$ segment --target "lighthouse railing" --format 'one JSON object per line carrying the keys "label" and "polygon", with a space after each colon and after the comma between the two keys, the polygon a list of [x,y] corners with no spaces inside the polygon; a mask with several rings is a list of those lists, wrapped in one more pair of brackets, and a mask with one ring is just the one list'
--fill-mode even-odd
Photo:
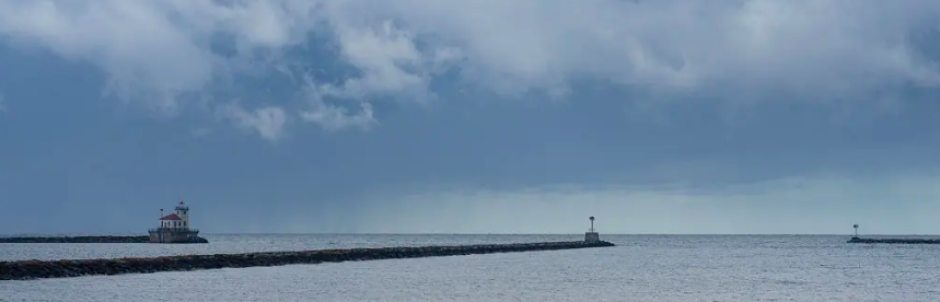
{"label": "lighthouse railing", "polygon": [[157,228],[149,229],[148,232],[189,232],[198,233],[199,231],[198,229],[192,228],[170,228],[160,227],[162,228]]}

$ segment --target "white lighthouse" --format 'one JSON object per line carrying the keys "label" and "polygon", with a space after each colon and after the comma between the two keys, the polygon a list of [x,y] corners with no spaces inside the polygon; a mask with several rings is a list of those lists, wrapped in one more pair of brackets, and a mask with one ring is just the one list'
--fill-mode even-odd
{"label": "white lighthouse", "polygon": [[198,230],[191,228],[189,216],[189,207],[181,200],[175,208],[175,212],[163,217],[163,210],[161,209],[160,225],[158,228],[149,230],[150,238],[150,243],[189,243],[196,242],[198,238]]}

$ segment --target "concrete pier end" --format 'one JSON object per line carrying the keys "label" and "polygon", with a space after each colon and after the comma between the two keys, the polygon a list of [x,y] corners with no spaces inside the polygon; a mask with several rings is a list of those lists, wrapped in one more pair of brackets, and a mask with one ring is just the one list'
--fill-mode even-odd
{"label": "concrete pier end", "polygon": [[584,241],[587,243],[595,243],[600,242],[599,234],[596,232],[586,232]]}

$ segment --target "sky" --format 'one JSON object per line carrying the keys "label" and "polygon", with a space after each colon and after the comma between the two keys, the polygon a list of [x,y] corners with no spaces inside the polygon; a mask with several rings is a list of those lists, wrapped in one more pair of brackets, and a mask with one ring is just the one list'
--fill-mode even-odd
{"label": "sky", "polygon": [[190,205],[193,225],[206,233],[576,233],[587,231],[592,214],[600,233],[645,234],[850,234],[856,222],[863,234],[940,234],[940,24],[940,1],[813,0],[659,1],[467,0],[285,0],[263,1],[233,0],[0,0],[0,234],[139,233],[158,225],[159,208],[170,209],[181,199]]}

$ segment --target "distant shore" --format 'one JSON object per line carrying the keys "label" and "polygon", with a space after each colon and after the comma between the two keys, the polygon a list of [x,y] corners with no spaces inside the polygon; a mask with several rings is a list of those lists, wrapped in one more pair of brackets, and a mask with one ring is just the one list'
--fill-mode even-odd
{"label": "distant shore", "polygon": [[[146,235],[133,236],[121,236],[106,235],[102,236],[29,236],[7,237],[0,237],[0,243],[150,243],[150,237]],[[179,242],[182,243],[209,243],[206,239],[198,236],[197,239],[190,242]]]}

